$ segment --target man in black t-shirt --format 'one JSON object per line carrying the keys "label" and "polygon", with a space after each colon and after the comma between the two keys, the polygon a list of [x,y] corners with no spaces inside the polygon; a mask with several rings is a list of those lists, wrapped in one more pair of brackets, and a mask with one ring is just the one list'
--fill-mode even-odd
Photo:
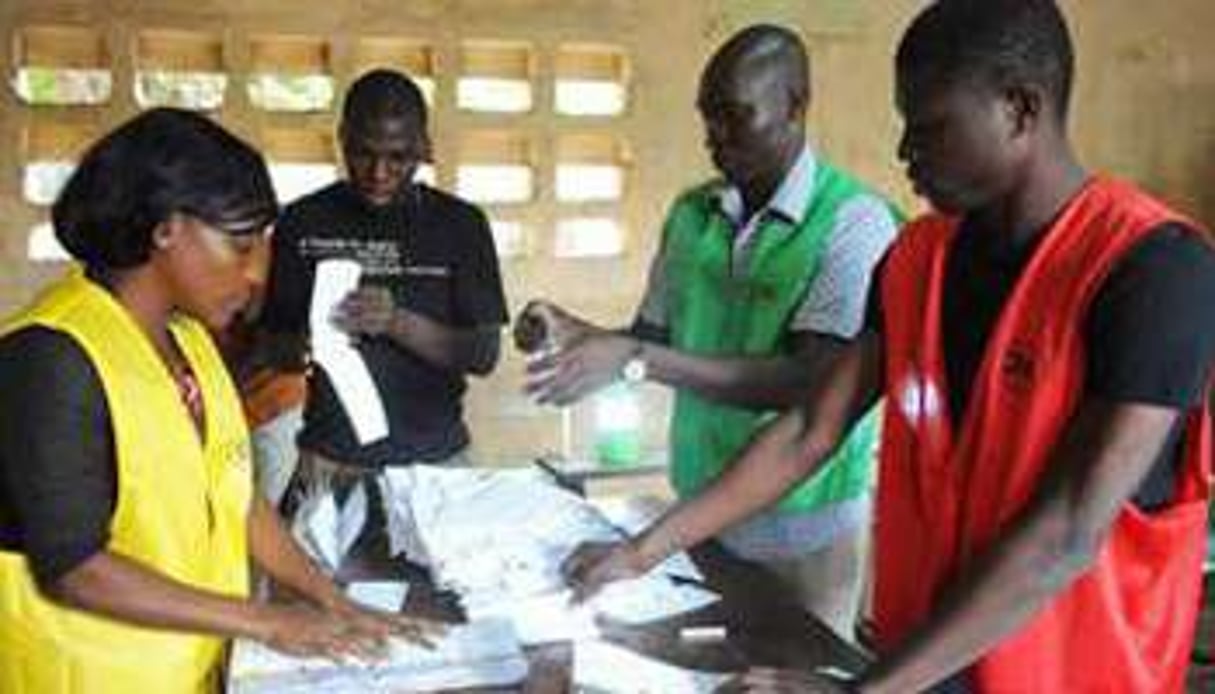
{"label": "man in black t-shirt", "polygon": [[485,376],[498,360],[500,327],[508,318],[489,224],[481,211],[458,198],[413,181],[417,166],[431,157],[425,105],[417,86],[401,73],[377,69],[354,81],[345,99],[339,133],[348,178],[309,195],[287,207],[276,228],[266,301],[260,321],[277,362],[286,365],[303,355],[317,262],[333,258],[355,259],[362,267],[361,286],[341,302],[331,319],[336,327],[349,335],[366,362],[384,405],[390,435],[367,445],[361,445],[325,371],[313,368],[299,443],[302,455],[295,486],[313,489],[319,478],[355,479],[389,466],[462,460],[470,440],[462,409],[466,374]]}

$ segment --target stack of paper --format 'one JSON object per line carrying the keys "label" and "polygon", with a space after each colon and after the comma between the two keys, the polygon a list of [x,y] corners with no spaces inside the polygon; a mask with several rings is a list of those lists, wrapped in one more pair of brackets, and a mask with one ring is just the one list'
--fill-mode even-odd
{"label": "stack of paper", "polygon": [[[410,557],[428,565],[439,584],[458,593],[470,617],[502,616],[512,619],[525,645],[578,638],[593,634],[595,614],[631,623],[652,621],[702,607],[718,599],[712,591],[673,582],[664,570],[644,577],[611,585],[585,607],[573,608],[559,566],[581,542],[620,540],[621,532],[587,501],[551,484],[546,476],[531,470],[458,469],[417,466],[387,471],[383,495],[390,501],[390,525],[409,535],[393,541],[394,547],[416,547]],[[700,576],[685,555],[669,564],[678,575],[699,581]]]}
{"label": "stack of paper", "polygon": [[320,692],[369,692],[430,691],[476,687],[500,687],[521,683],[527,675],[528,666],[511,624],[504,620],[486,620],[452,627],[432,651],[397,639],[391,640],[389,652],[383,660],[372,663],[354,662],[343,664],[320,658],[297,658],[282,654],[254,641],[238,640],[234,646],[229,675],[229,691],[233,694],[310,694]]}

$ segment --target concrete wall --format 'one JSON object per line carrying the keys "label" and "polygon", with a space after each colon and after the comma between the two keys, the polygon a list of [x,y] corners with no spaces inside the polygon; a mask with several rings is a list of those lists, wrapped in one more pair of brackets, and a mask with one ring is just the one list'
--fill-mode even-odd
{"label": "concrete wall", "polygon": [[[665,0],[374,0],[326,2],[294,0],[3,0],[0,5],[0,40],[11,41],[19,27],[46,24],[93,26],[103,33],[115,82],[114,99],[99,108],[30,108],[19,103],[8,88],[0,96],[0,312],[15,308],[61,268],[26,261],[27,232],[46,212],[22,201],[19,183],[28,130],[36,123],[84,123],[103,129],[134,112],[132,41],[141,28],[210,30],[222,37],[224,65],[233,78],[219,119],[255,141],[266,128],[330,129],[333,114],[267,114],[251,107],[239,81],[250,65],[249,37],[262,33],[310,35],[328,40],[329,64],[340,88],[354,72],[353,48],[360,36],[398,36],[432,43],[439,64],[435,122],[440,184],[449,184],[461,133],[482,127],[525,133],[533,139],[539,184],[536,201],[505,212],[534,225],[536,253],[503,263],[512,311],[533,295],[551,296],[594,319],[617,325],[628,320],[637,301],[666,204],[673,193],[709,172],[692,103],[698,70],[713,47],[736,28],[757,20],[786,21],[803,31],[813,54],[815,99],[810,117],[812,136],[833,160],[854,170],[911,209],[916,208],[893,156],[898,124],[891,97],[891,52],[903,27],[922,2],[910,0]],[[1065,1],[1079,45],[1079,74],[1073,127],[1087,163],[1132,177],[1208,223],[1215,220],[1215,53],[1206,42],[1215,20],[1215,2],[1195,0],[1150,4],[1129,0]],[[465,113],[454,108],[453,74],[459,42],[471,39],[520,40],[533,45],[537,104],[548,104],[555,46],[567,42],[607,43],[625,48],[631,59],[631,106],[622,118],[576,123],[542,106],[532,113],[507,117]],[[569,132],[617,133],[630,153],[627,195],[617,209],[631,231],[624,255],[608,260],[555,260],[547,251],[553,222],[562,211],[552,194],[553,139]],[[491,460],[507,460],[561,447],[562,420],[556,413],[536,409],[518,394],[521,364],[513,354],[506,357],[496,375],[474,385],[469,407],[480,452]],[[646,391],[645,424],[649,447],[661,449],[667,400],[656,388]],[[575,449],[587,446],[589,411],[581,406],[569,422]],[[12,74],[12,50],[6,56],[5,75]]]}

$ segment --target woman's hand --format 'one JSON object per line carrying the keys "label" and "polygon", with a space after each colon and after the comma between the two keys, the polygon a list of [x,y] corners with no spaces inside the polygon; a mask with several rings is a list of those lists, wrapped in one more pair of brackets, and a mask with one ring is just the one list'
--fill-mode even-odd
{"label": "woman's hand", "polygon": [[429,649],[433,649],[436,641],[446,633],[446,626],[439,622],[366,608],[344,597],[332,602],[328,608],[329,613],[344,623],[351,632],[382,640],[392,636]]}
{"label": "woman's hand", "polygon": [[346,620],[333,613],[303,606],[262,605],[258,639],[276,650],[298,657],[324,657],[340,661],[350,658],[373,660],[381,658],[387,645],[386,635],[378,635],[366,629],[356,629]]}

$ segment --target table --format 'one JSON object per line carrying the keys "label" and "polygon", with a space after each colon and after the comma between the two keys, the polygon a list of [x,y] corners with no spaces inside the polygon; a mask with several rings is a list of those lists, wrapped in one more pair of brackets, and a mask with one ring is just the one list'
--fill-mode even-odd
{"label": "table", "polygon": [[[702,610],[640,628],[603,624],[604,638],[634,650],[680,666],[713,671],[740,671],[751,665],[809,668],[828,665],[858,672],[866,663],[866,657],[800,608],[772,576],[757,565],[737,559],[712,542],[689,552],[711,587],[723,596],[721,601]],[[361,538],[337,577],[342,581],[382,579],[408,580],[411,587],[402,612],[443,621],[460,621],[461,613],[454,595],[437,592],[424,569],[401,560],[388,560],[384,536],[370,533]],[[538,694],[571,691],[572,647],[567,643],[525,649],[531,670],[520,691]],[[696,625],[726,625],[727,635],[725,642],[702,644],[685,643],[678,638],[679,628]]]}

